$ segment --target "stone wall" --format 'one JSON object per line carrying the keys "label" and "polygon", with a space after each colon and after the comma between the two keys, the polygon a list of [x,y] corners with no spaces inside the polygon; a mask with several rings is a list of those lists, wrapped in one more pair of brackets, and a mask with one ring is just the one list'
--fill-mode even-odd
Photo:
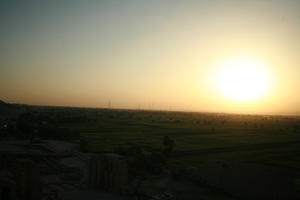
{"label": "stone wall", "polygon": [[90,187],[102,189],[113,192],[123,194],[127,193],[128,179],[128,165],[126,159],[122,156],[115,154],[99,154],[91,157],[89,164],[88,176],[88,180]]}
{"label": "stone wall", "polygon": [[16,174],[17,184],[17,193],[19,197],[23,200],[40,200],[42,197],[42,189],[39,170],[36,164],[32,161],[28,159],[21,159],[17,161],[17,170]]}
{"label": "stone wall", "polygon": [[11,173],[7,171],[1,171],[0,174],[0,200],[16,200],[16,184]]}

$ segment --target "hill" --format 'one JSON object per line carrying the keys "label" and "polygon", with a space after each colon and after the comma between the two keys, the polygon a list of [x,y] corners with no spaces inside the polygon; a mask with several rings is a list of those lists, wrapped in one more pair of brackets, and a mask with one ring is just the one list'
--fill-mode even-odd
{"label": "hill", "polygon": [[25,107],[25,106],[20,105],[16,104],[12,104],[4,102],[5,101],[0,100],[0,119],[7,119],[18,116],[18,115],[26,110]]}

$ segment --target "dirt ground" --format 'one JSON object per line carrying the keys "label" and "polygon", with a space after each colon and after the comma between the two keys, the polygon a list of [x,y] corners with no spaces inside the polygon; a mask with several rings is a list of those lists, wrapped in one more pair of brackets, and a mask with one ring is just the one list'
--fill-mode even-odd
{"label": "dirt ground", "polygon": [[267,165],[244,163],[208,163],[198,167],[196,172],[198,176],[203,177],[203,179],[207,181],[208,184],[221,189],[229,193],[242,199],[298,199],[300,196],[296,191],[295,184],[296,177],[299,177],[300,175],[299,171],[291,169],[272,166]]}

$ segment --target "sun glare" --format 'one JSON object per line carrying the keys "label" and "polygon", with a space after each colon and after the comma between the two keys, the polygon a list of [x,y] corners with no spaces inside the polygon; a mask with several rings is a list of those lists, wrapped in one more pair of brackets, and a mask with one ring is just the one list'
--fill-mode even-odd
{"label": "sun glare", "polygon": [[260,99],[268,93],[270,85],[270,73],[268,73],[266,65],[262,62],[258,60],[246,57],[235,57],[219,64],[218,63],[217,70],[216,84],[218,92],[226,98],[237,101],[251,101]]}

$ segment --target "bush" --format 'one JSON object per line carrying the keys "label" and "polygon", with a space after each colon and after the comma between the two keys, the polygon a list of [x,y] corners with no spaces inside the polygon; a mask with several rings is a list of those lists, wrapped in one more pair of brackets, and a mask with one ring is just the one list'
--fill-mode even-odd
{"label": "bush", "polygon": [[156,174],[160,173],[163,169],[166,163],[166,159],[163,153],[159,151],[151,150],[151,152],[146,150],[139,145],[137,144],[131,143],[126,146],[119,146],[115,148],[114,152],[128,157],[130,166],[132,170],[132,173],[135,174],[142,172],[146,172],[154,174]]}

